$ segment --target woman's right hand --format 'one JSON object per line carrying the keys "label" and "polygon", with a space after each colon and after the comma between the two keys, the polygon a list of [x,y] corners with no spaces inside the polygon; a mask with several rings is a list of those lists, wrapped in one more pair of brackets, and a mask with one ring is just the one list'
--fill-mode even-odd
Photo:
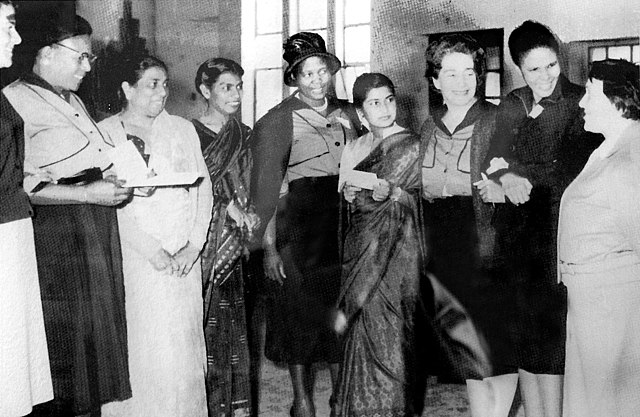
{"label": "woman's right hand", "polygon": [[158,271],[163,271],[167,270],[168,273],[171,274],[178,270],[178,264],[170,254],[162,248],[154,254],[149,260],[154,269]]}
{"label": "woman's right hand", "polygon": [[265,248],[264,252],[263,261],[264,271],[266,276],[270,279],[277,282],[281,285],[283,284],[283,280],[287,278],[286,277],[282,260],[279,254],[275,248]]}
{"label": "woman's right hand", "polygon": [[506,173],[499,178],[506,197],[515,205],[524,204],[529,200],[531,191],[533,187],[529,180],[513,173]]}
{"label": "woman's right hand", "polygon": [[347,202],[352,203],[355,198],[356,194],[356,193],[362,190],[360,187],[354,186],[348,183],[346,183],[343,188],[343,194],[344,198]]}
{"label": "woman's right hand", "polygon": [[122,187],[123,182],[118,180],[115,176],[109,176],[104,179],[92,182],[83,186],[84,190],[84,202],[90,204],[94,204],[106,206],[116,206],[129,199],[133,191],[133,188]]}

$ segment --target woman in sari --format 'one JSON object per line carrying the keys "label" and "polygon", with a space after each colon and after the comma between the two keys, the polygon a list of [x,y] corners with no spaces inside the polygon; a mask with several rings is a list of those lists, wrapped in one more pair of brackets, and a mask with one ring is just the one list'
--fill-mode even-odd
{"label": "woman in sari", "polygon": [[[346,337],[335,412],[337,416],[414,415],[414,388],[417,380],[413,324],[419,293],[419,284],[422,265],[422,241],[418,226],[418,196],[421,188],[420,169],[420,140],[416,135],[396,124],[395,88],[392,82],[381,73],[362,74],[354,84],[354,104],[358,112],[369,124],[370,132],[346,145],[341,161],[341,175],[344,186],[344,197],[349,203],[349,223],[344,242],[342,283],[339,304],[344,316],[338,318],[336,327],[340,328],[340,319],[347,321]],[[376,174],[378,178],[371,190],[365,189],[367,184],[353,183],[353,170]]]}
{"label": "woman in sari", "polygon": [[[207,107],[202,116],[193,122],[200,139],[200,145],[209,173],[213,188],[214,202],[207,240],[202,257],[203,278],[205,299],[204,310],[204,326],[207,351],[207,376],[206,380],[209,414],[215,416],[249,416],[252,406],[250,399],[250,366],[245,307],[243,260],[243,241],[251,236],[258,219],[248,205],[248,193],[250,162],[248,143],[250,129],[233,116],[239,111],[242,95],[242,77],[244,70],[234,61],[222,58],[214,58],[206,61],[198,68],[195,80],[196,88],[206,101]],[[233,253],[227,254],[230,244],[234,244]]]}
{"label": "woman in sari", "polygon": [[[121,92],[126,102],[121,112],[100,122],[100,126],[108,133],[116,146],[116,150],[134,146],[141,157],[139,163],[158,175],[177,173],[195,173],[204,178],[190,185],[160,186],[154,189],[137,188],[132,199],[117,210],[121,238],[125,287],[129,358],[132,399],[103,406],[101,415],[119,417],[149,416],[164,417],[203,417],[207,415],[205,386],[205,347],[202,326],[202,313],[200,253],[205,242],[211,211],[211,186],[195,130],[190,122],[178,116],[169,115],[164,109],[167,96],[167,67],[161,60],[150,56],[135,56],[123,64]],[[114,157],[114,165],[119,173],[134,164],[118,164]]]}

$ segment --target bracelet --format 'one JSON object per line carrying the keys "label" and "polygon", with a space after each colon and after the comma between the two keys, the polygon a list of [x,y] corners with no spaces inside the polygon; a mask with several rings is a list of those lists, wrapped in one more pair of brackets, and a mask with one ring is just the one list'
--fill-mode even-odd
{"label": "bracelet", "polygon": [[389,198],[394,201],[397,202],[400,198],[402,194],[402,189],[399,187],[395,187]]}
{"label": "bracelet", "polygon": [[89,203],[88,198],[88,194],[86,186],[83,186],[83,191],[82,202],[86,204],[88,204]]}

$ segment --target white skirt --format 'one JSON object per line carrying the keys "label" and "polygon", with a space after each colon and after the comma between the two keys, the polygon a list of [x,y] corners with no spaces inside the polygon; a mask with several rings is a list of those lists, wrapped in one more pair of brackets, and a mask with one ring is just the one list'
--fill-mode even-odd
{"label": "white skirt", "polygon": [[31,218],[0,224],[0,416],[22,416],[30,413],[33,405],[53,399],[53,393],[40,294],[32,222]]}
{"label": "white skirt", "polygon": [[565,368],[563,417],[640,417],[640,264],[601,273],[563,276],[563,281],[568,289],[567,335]]}

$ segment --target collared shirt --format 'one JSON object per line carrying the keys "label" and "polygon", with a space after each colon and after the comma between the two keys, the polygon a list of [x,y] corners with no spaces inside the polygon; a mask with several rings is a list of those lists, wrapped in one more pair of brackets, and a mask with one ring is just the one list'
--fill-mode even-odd
{"label": "collared shirt", "polygon": [[481,115],[481,101],[477,100],[468,111],[462,122],[451,133],[441,120],[446,112],[446,107],[444,106],[434,111],[433,118],[437,126],[426,150],[422,165],[423,197],[428,200],[453,196],[471,196],[472,192],[470,175],[471,169],[470,165],[471,157],[471,140],[475,123]]}
{"label": "collared shirt", "polygon": [[13,106],[25,121],[25,173],[36,174],[42,171],[48,171],[54,179],[72,176],[87,168],[98,167],[105,171],[111,164],[105,152],[110,149],[110,140],[99,129],[78,97],[70,92],[66,95],[58,91],[38,75],[31,73],[6,87],[3,91]]}
{"label": "collared shirt", "polygon": [[288,183],[300,178],[338,175],[341,156],[346,140],[346,131],[353,128],[341,109],[333,110],[325,117],[311,108],[303,108],[293,111],[292,117],[293,127],[293,137],[286,178],[283,182],[280,195],[284,195],[288,189]]}

